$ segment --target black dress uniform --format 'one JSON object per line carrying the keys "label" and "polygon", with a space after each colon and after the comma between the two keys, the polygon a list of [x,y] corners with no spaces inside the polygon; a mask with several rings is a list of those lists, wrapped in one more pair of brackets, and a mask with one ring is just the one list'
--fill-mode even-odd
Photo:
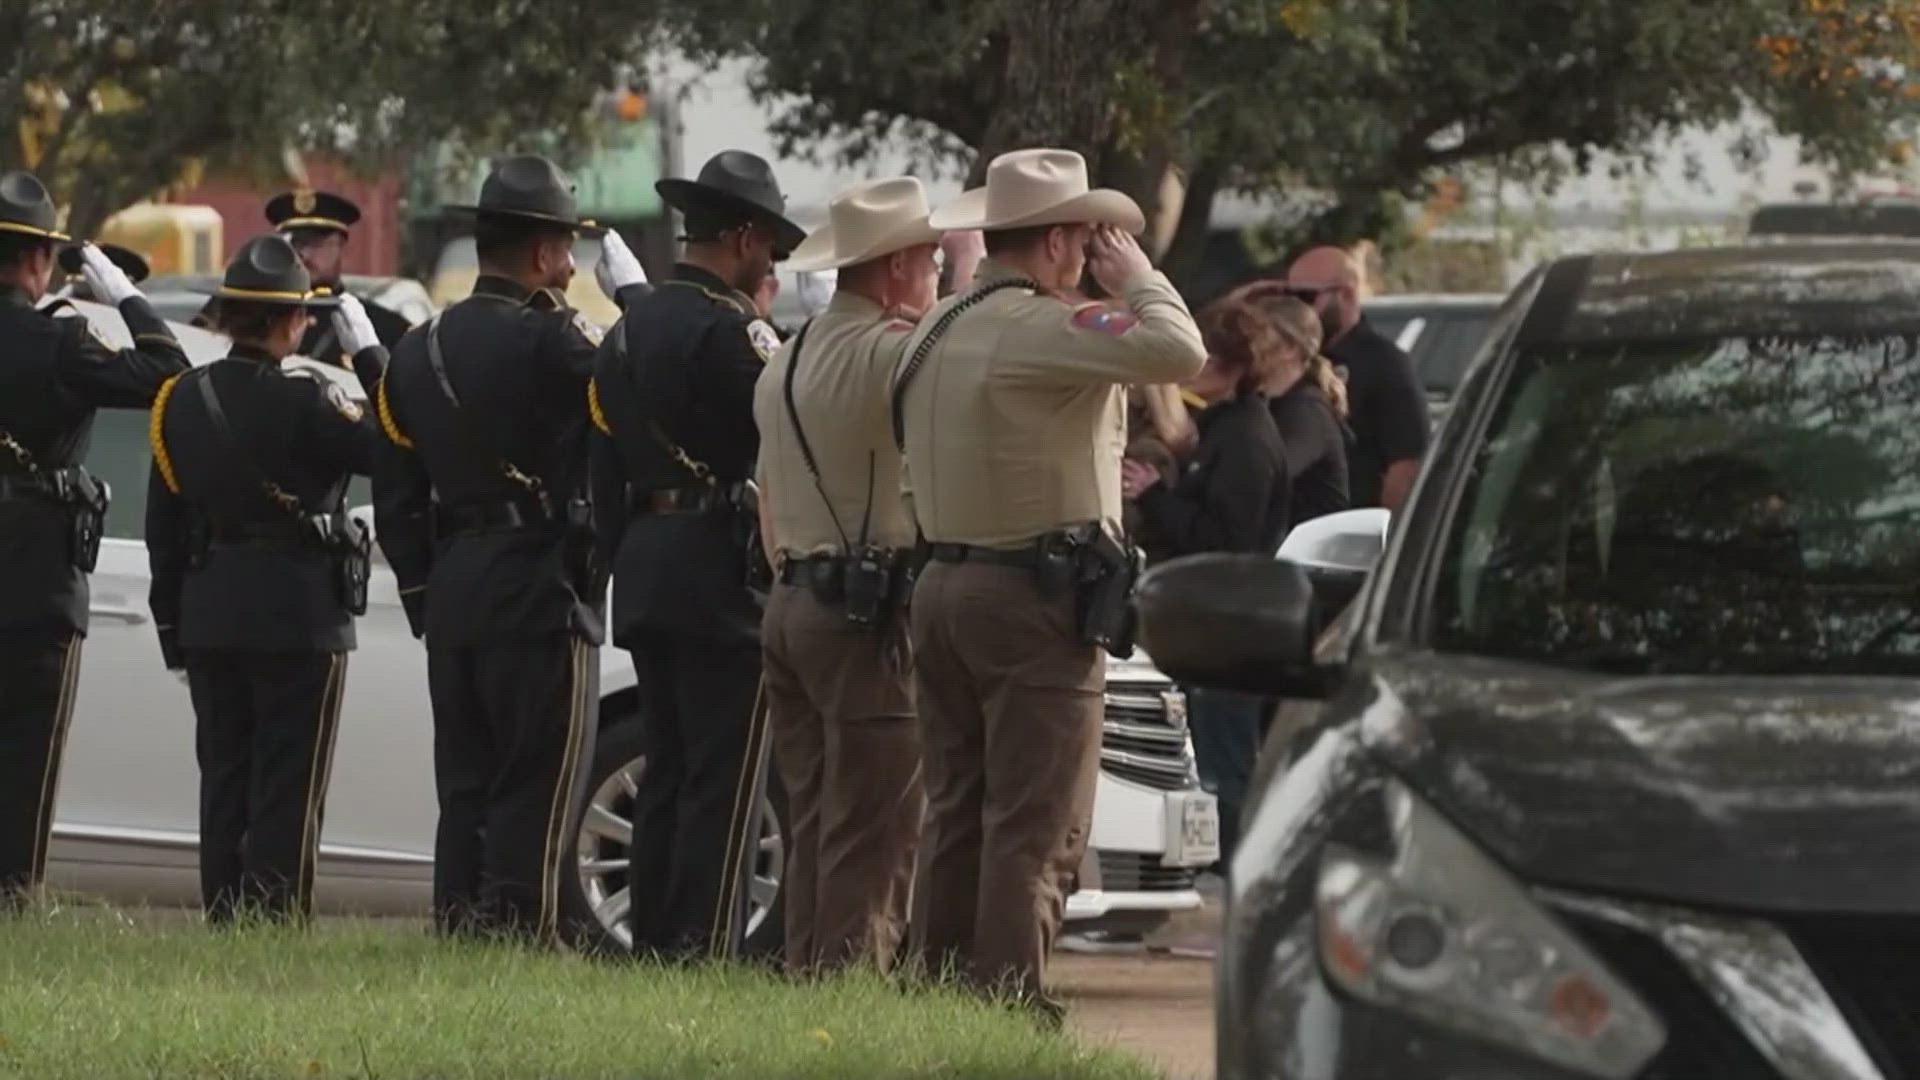
{"label": "black dress uniform", "polygon": [[[587,385],[600,332],[551,289],[532,290],[507,278],[481,274],[471,295],[403,338],[377,400],[387,441],[374,487],[378,537],[394,569],[414,633],[426,637],[435,729],[435,770],[439,803],[434,892],[435,924],[444,931],[498,930],[549,941],[559,930],[558,881],[573,845],[566,829],[593,751],[605,574],[591,565],[591,526],[587,516]],[[486,179],[477,212],[497,218],[578,229],[571,184],[544,158],[508,158]]]}
{"label": "black dress uniform", "polygon": [[[186,670],[196,716],[196,753],[201,773],[201,896],[209,922],[225,922],[244,912],[299,920],[310,915],[322,813],[344,687],[347,652],[355,647],[352,601],[342,565],[359,533],[345,517],[344,493],[351,474],[371,474],[379,434],[374,422],[343,388],[311,369],[282,367],[280,357],[258,347],[236,343],[228,357],[171,380],[154,404],[146,535],[152,572],[150,601],[166,666]],[[309,292],[309,277],[286,240],[268,235],[244,245],[227,271],[220,297],[323,311],[332,301]],[[376,344],[354,358],[364,387],[375,387],[386,353]]]}
{"label": "black dress uniform", "polygon": [[[740,497],[754,469],[759,441],[752,413],[755,381],[779,342],[748,296],[704,269],[683,263],[611,331],[595,365],[595,492],[600,548],[614,568],[612,639],[632,654],[644,702],[648,770],[635,800],[630,871],[635,950],[672,956],[733,948],[744,925],[749,835],[763,780],[764,713],[758,706],[761,602],[748,587],[752,510]],[[774,230],[783,253],[805,236],[781,215],[784,201],[765,161],[747,153],[725,152],[706,165],[697,181],[660,180],[661,195],[687,215],[689,235],[702,236],[757,220]]]}
{"label": "black dress uniform", "polygon": [[[297,243],[304,236],[311,234],[337,233],[345,237],[363,214],[352,200],[334,193],[303,188],[277,195],[266,203],[265,218],[280,234]],[[330,320],[321,319],[310,326],[296,350],[302,356],[347,367],[351,363]],[[363,298],[359,298],[382,346],[391,351],[411,325],[404,316]],[[203,326],[212,324],[214,299],[194,321]],[[313,284],[330,288],[336,294],[343,293],[343,282],[316,280]]]}
{"label": "black dress uniform", "polygon": [[[106,345],[84,317],[55,318],[34,308],[38,298],[18,285],[0,285],[0,910],[22,902],[43,874],[63,744],[77,682],[81,644],[88,627],[89,581],[77,551],[76,516],[91,512],[80,503],[95,489],[80,468],[88,447],[96,407],[146,408],[164,381],[187,367],[186,357],[165,324],[142,298],[126,299],[119,310],[134,338],[134,348],[122,350]],[[43,186],[27,173],[0,174],[0,232],[61,242],[54,209]]]}

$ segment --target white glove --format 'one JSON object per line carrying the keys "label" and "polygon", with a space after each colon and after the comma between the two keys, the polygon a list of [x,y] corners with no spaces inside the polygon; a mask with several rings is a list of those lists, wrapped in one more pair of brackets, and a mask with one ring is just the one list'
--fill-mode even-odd
{"label": "white glove", "polygon": [[647,283],[647,278],[644,269],[618,232],[609,229],[601,238],[601,251],[595,271],[596,280],[604,294],[610,299],[615,299],[619,290],[627,286]]}
{"label": "white glove", "polygon": [[836,290],[837,280],[823,272],[811,271],[799,271],[797,275],[797,295],[802,308],[809,318],[824,312]]}
{"label": "white glove", "polygon": [[114,264],[95,244],[89,242],[81,245],[82,273],[93,295],[102,301],[116,306],[128,299],[142,295],[124,271]]}
{"label": "white glove", "polygon": [[364,349],[381,343],[360,300],[353,295],[344,293],[339,296],[339,304],[331,315],[332,327],[344,350],[351,356],[356,356]]}

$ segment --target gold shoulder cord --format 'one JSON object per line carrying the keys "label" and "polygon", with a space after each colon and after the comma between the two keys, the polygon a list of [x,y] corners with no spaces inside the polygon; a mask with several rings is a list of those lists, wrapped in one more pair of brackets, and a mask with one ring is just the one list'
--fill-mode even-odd
{"label": "gold shoulder cord", "polygon": [[181,491],[165,441],[163,428],[165,411],[171,395],[181,376],[176,375],[167,379],[158,390],[150,412],[149,439],[153,459],[162,481],[171,493],[178,495]]}
{"label": "gold shoulder cord", "polygon": [[604,434],[611,436],[613,434],[603,411],[598,390],[597,379],[589,379],[587,397],[591,421],[596,428]]}
{"label": "gold shoulder cord", "polygon": [[394,444],[404,449],[413,450],[414,443],[400,430],[393,418],[389,402],[387,387],[387,377],[383,374],[377,388],[377,411],[383,431]]}

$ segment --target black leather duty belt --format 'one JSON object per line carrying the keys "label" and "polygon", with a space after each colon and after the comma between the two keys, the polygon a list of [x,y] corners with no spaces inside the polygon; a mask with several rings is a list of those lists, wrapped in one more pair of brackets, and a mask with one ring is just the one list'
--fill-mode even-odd
{"label": "black leather duty belt", "polygon": [[9,501],[37,501],[58,500],[60,496],[53,486],[39,478],[13,475],[0,475],[0,502]]}
{"label": "black leather duty belt", "polygon": [[555,518],[542,507],[510,501],[465,503],[438,507],[435,511],[435,532],[441,536],[467,536],[542,528],[554,523]]}
{"label": "black leather duty belt", "polygon": [[724,506],[730,505],[725,488],[705,486],[634,491],[628,501],[631,515],[658,515],[702,513]]}
{"label": "black leather duty belt", "polygon": [[934,561],[946,563],[980,563],[1034,570],[1040,563],[1041,550],[1038,544],[1010,550],[955,543],[931,543],[929,547],[929,556]]}
{"label": "black leather duty belt", "polygon": [[277,550],[304,550],[318,547],[322,539],[317,527],[308,523],[291,521],[263,522],[216,522],[209,526],[208,536],[212,544],[223,547],[244,547]]}
{"label": "black leather duty belt", "polygon": [[788,558],[782,562],[778,576],[779,581],[783,584],[816,589],[838,587],[844,575],[844,561],[843,556],[828,554],[797,558]]}

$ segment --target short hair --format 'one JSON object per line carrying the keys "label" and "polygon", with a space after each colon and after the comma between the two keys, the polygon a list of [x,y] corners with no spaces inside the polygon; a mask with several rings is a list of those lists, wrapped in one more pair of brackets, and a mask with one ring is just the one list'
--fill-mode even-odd
{"label": "short hair", "polygon": [[474,236],[476,257],[483,266],[496,266],[517,261],[537,243],[549,239],[574,236],[572,230],[565,226],[482,214],[475,221]]}
{"label": "short hair", "polygon": [[255,341],[264,339],[270,334],[274,325],[300,309],[288,305],[226,298],[218,298],[213,315],[215,327],[235,341]]}
{"label": "short hair", "polygon": [[1061,222],[1049,224],[987,231],[983,235],[986,254],[990,257],[999,257],[1027,250],[1041,243],[1052,230],[1058,228],[1073,228],[1086,223]]}
{"label": "short hair", "polygon": [[55,241],[45,237],[0,231],[0,267],[11,268],[21,265],[30,254],[52,249]]}

